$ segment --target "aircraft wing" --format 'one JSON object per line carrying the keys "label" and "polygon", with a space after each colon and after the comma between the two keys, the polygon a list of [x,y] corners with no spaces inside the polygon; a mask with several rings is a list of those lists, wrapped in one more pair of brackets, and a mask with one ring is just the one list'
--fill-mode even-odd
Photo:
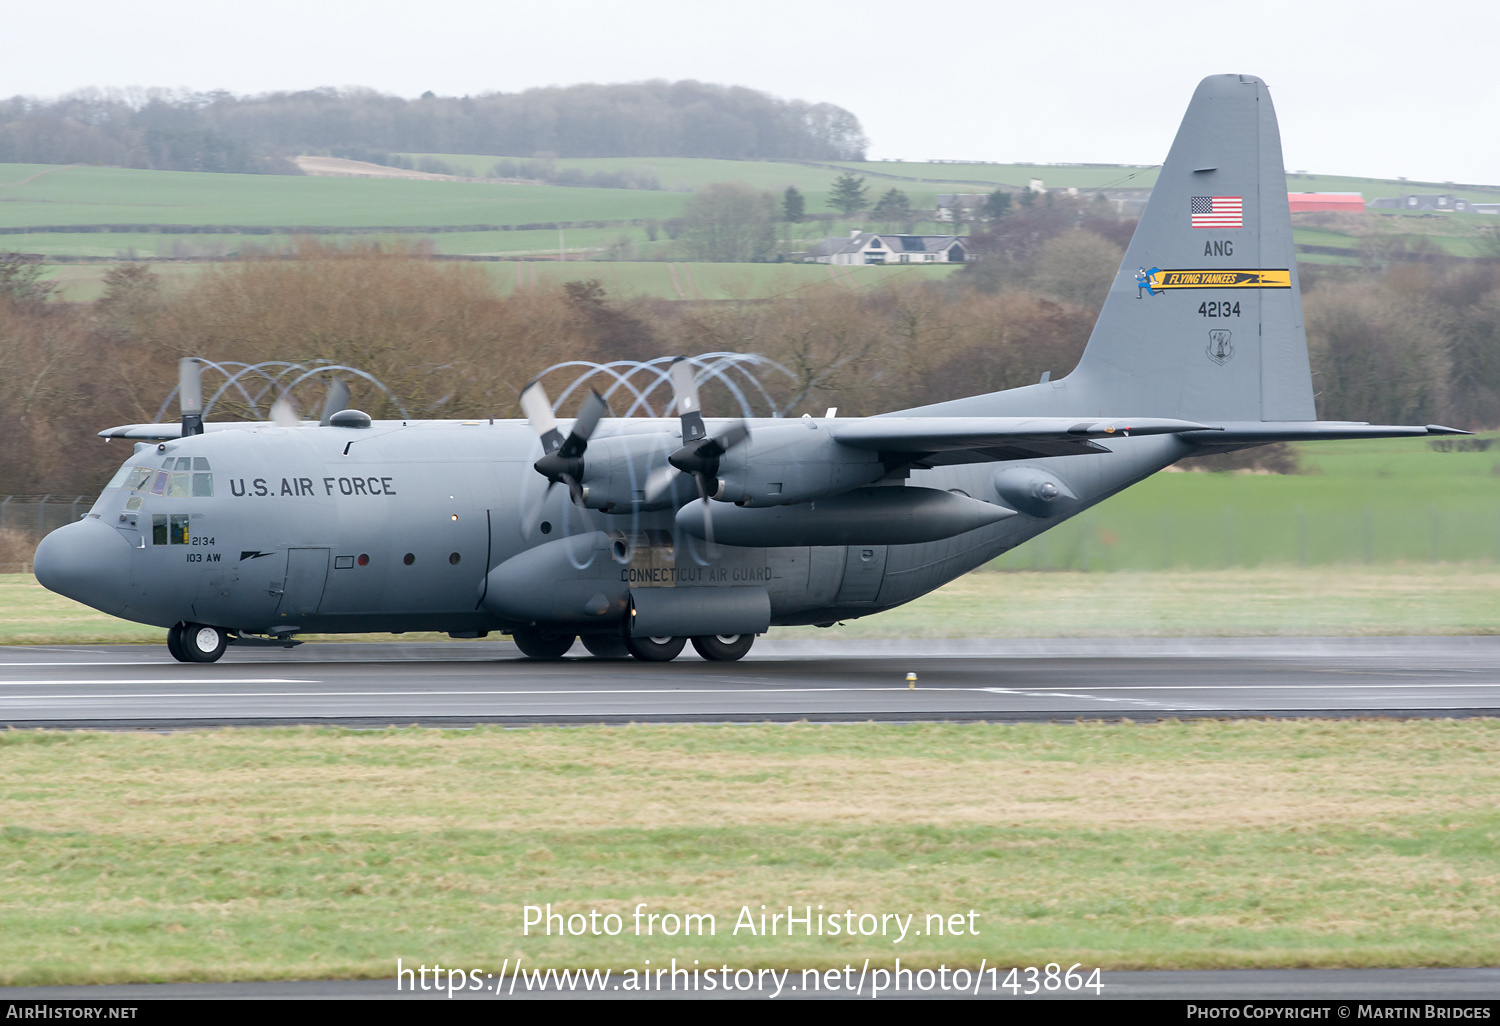
{"label": "aircraft wing", "polygon": [[1093,439],[1135,435],[1201,433],[1207,438],[1219,428],[1194,422],[1160,418],[1136,418],[878,417],[834,423],[832,435],[841,444],[875,451],[922,467],[1026,459],[1110,451]]}
{"label": "aircraft wing", "polygon": [[1311,422],[1229,422],[1211,433],[1191,431],[1183,433],[1186,440],[1207,445],[1246,445],[1288,441],[1340,440],[1370,438],[1416,437],[1438,435],[1467,435],[1473,432],[1439,425],[1374,425],[1364,422],[1315,421]]}
{"label": "aircraft wing", "polygon": [[[181,438],[181,422],[166,422],[122,425],[98,431],[98,436],[107,439],[120,438],[141,441],[158,441]],[[222,422],[204,422],[203,429],[208,432],[278,426],[269,421]],[[319,427],[319,421],[300,421],[302,427]]]}

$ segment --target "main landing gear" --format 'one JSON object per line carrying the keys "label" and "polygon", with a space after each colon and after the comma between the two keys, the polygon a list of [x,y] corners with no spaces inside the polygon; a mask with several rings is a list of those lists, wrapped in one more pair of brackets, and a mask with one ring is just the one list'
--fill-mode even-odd
{"label": "main landing gear", "polygon": [[229,642],[228,634],[223,629],[202,624],[180,623],[169,629],[167,644],[170,653],[177,661],[208,663],[217,661],[223,654]]}
{"label": "main landing gear", "polygon": [[696,636],[691,639],[693,646],[700,656],[709,661],[736,661],[743,657],[751,648],[756,638],[752,633],[728,636]]}
{"label": "main landing gear", "polygon": [[690,641],[700,656],[709,661],[734,661],[743,657],[751,648],[756,637],[752,634],[689,637],[677,636],[647,637],[625,637],[610,633],[592,633],[579,636],[563,632],[551,632],[533,628],[512,631],[512,639],[523,655],[533,659],[554,661],[562,658],[571,648],[574,640],[580,640],[587,651],[597,659],[619,660],[631,657],[644,662],[667,662],[676,658]]}
{"label": "main landing gear", "polygon": [[557,633],[539,630],[525,629],[512,631],[512,640],[524,655],[533,659],[554,661],[562,658],[572,646],[577,636],[571,633]]}

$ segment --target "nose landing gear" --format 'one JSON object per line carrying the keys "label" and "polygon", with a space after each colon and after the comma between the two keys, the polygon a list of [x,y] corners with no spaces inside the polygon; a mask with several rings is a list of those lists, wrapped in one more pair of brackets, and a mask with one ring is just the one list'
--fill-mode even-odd
{"label": "nose landing gear", "polygon": [[223,654],[228,644],[228,635],[223,629],[203,624],[179,623],[169,629],[167,644],[170,653],[177,661],[208,663],[217,661]]}

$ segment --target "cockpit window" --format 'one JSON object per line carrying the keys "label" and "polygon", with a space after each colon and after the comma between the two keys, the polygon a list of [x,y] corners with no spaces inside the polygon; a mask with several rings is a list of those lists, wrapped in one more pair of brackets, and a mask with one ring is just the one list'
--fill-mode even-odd
{"label": "cockpit window", "polygon": [[[208,459],[201,457],[179,457],[166,460],[166,469],[159,471],[147,466],[122,467],[106,488],[122,486],[129,491],[136,492],[149,488],[151,494],[173,498],[186,497],[210,497],[214,496],[213,475],[208,470]],[[135,499],[131,509],[139,509],[139,499]]]}
{"label": "cockpit window", "polygon": [[168,519],[166,514],[152,514],[152,545],[166,545],[168,541]]}
{"label": "cockpit window", "polygon": [[170,514],[169,544],[187,545],[189,541],[189,516],[185,514]]}

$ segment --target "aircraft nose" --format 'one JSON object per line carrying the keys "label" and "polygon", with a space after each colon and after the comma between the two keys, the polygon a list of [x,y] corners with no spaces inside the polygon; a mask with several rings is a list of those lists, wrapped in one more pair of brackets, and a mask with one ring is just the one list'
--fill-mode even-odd
{"label": "aircraft nose", "polygon": [[126,603],[130,566],[130,545],[120,533],[97,519],[87,518],[53,531],[43,538],[34,555],[33,568],[38,582],[48,589],[112,615],[120,613]]}

